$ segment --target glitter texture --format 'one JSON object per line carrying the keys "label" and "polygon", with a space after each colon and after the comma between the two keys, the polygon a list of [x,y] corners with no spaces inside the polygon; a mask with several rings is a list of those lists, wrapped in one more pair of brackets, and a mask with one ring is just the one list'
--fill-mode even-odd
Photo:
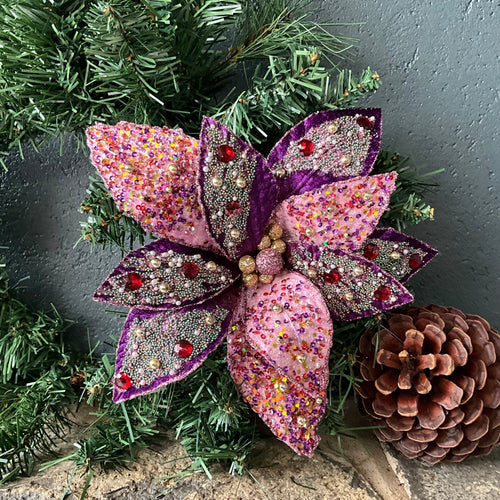
{"label": "glitter texture", "polygon": [[276,436],[297,452],[309,456],[320,441],[316,428],[325,410],[328,379],[328,356],[331,345],[333,328],[326,305],[319,291],[303,276],[285,271],[270,284],[261,284],[246,292],[246,308],[236,324],[228,335],[228,362],[230,371],[244,398],[267,424]]}
{"label": "glitter texture", "polygon": [[297,243],[310,244],[348,251],[353,251],[360,247],[371,232],[388,206],[391,194],[395,188],[396,173],[390,173],[366,177],[357,177],[324,186],[317,190],[288,198],[276,209],[276,219],[285,231],[283,238],[287,243]]}
{"label": "glitter texture", "polygon": [[[317,429],[327,404],[328,362],[333,333],[332,320],[349,320],[372,315],[413,300],[398,280],[406,280],[437,254],[425,244],[391,229],[373,231],[394,190],[395,174],[368,176],[380,147],[381,113],[376,108],[315,113],[291,129],[275,146],[267,159],[221,124],[204,117],[199,141],[178,130],[121,122],[115,126],[97,124],[86,131],[92,160],[120,209],[141,223],[142,227],[162,238],[128,254],[96,291],[95,300],[132,307],[118,345],[114,384],[114,401],[122,402],[181,379],[197,368],[228,335],[228,367],[245,400],[279,438],[299,454],[311,456],[320,440]],[[379,252],[371,262],[362,256],[367,244],[377,245]]]}
{"label": "glitter texture", "polygon": [[217,251],[217,246],[209,234],[202,208],[199,201],[198,162],[199,158],[199,141],[184,134],[182,130],[120,122],[115,126],[97,124],[87,129],[87,142],[90,150],[92,163],[96,167],[113,197],[119,210],[138,221],[144,230],[160,236],[167,236],[172,240],[191,246]]}

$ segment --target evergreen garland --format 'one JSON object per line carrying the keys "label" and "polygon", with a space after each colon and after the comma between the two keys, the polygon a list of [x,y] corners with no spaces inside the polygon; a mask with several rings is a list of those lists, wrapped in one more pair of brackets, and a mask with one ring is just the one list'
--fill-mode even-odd
{"label": "evergreen garland", "polygon": [[[27,142],[37,147],[49,138],[70,131],[82,139],[84,128],[97,120],[114,123],[119,120],[182,127],[187,134],[198,135],[202,114],[213,116],[265,154],[286,130],[314,111],[350,107],[380,87],[380,75],[368,68],[357,77],[340,65],[354,40],[328,34],[323,27],[304,18],[308,1],[260,0],[6,0],[0,10],[0,154]],[[120,467],[136,457],[137,448],[164,429],[174,429],[196,466],[207,472],[210,460],[223,461],[232,473],[243,473],[251,462],[251,452],[260,431],[255,415],[240,397],[225,364],[224,344],[192,375],[152,394],[116,405],[110,402],[114,355],[95,359],[91,353],[83,360],[66,351],[61,336],[65,323],[56,315],[35,314],[15,299],[4,285],[0,321],[0,356],[4,361],[0,374],[5,388],[0,399],[0,470],[1,482],[32,472],[37,450],[50,451],[54,445],[52,434],[62,431],[67,424],[67,403],[85,400],[96,408],[96,421],[87,430],[75,453],[47,464],[68,460],[88,474],[87,486],[97,468]],[[88,217],[82,224],[82,239],[101,246],[116,245],[124,252],[143,244],[146,236],[139,224],[119,212],[101,180],[91,177],[86,198],[79,209]],[[343,418],[344,402],[352,395],[356,379],[353,368],[359,335],[369,326],[375,326],[381,317],[336,325],[330,363],[329,408],[322,424],[325,431],[335,435],[349,432]],[[420,174],[394,152],[381,151],[373,172],[398,171],[397,189],[381,224],[399,228],[433,218],[432,210],[422,198],[431,174]],[[15,440],[21,425],[23,440]]]}

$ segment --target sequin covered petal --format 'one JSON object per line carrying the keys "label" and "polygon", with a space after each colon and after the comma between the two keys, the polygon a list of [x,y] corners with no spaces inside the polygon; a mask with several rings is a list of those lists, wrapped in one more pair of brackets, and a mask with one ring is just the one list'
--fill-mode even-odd
{"label": "sequin covered petal", "polygon": [[256,150],[235,135],[223,125],[209,118],[204,117],[200,138],[201,147],[200,164],[200,181],[202,188],[202,203],[206,213],[211,233],[230,259],[236,260],[243,255],[255,250],[263,235],[271,213],[276,204],[276,186],[274,178],[267,168],[266,161]]}
{"label": "sequin covered petal", "polygon": [[283,239],[288,243],[312,244],[342,250],[349,252],[358,249],[372,232],[382,215],[388,207],[391,194],[394,190],[397,176],[395,172],[365,177],[357,177],[325,185],[318,189],[288,198],[280,204],[275,213],[277,221],[284,229]]}
{"label": "sequin covered petal", "polygon": [[319,441],[317,427],[325,411],[328,376],[328,358],[333,330],[330,317],[325,303],[316,287],[302,275],[285,272],[275,278],[273,283],[259,285],[245,294],[246,309],[238,316],[238,320],[228,336],[228,363],[230,371],[244,398],[270,428],[275,435],[298,453],[311,456]]}
{"label": "sequin covered petal", "polygon": [[359,250],[360,255],[366,254],[373,256],[372,262],[393,276],[401,283],[405,283],[431,261],[439,252],[424,242],[415,238],[390,228],[376,228]]}
{"label": "sequin covered petal", "polygon": [[128,254],[101,285],[94,295],[94,300],[119,306],[138,307],[144,309],[171,309],[200,303],[221,292],[230,286],[240,274],[236,265],[213,254],[174,243],[166,239],[160,239]]}
{"label": "sequin covered petal", "polygon": [[114,126],[99,123],[87,129],[87,141],[90,151],[91,161],[98,171],[120,210],[140,223],[144,230],[186,245],[221,252],[209,234],[206,220],[199,199],[198,167],[199,159],[199,141],[183,133],[182,129],[170,129],[166,127],[155,127],[124,122],[120,122]]}
{"label": "sequin covered petal", "polygon": [[290,268],[305,275],[320,289],[334,321],[347,321],[370,316],[402,305],[411,302],[413,298],[406,288],[389,274],[368,260],[356,254],[349,254],[340,250],[331,250],[310,245],[306,247],[300,247],[296,245],[290,245],[288,252],[288,263]]}
{"label": "sequin covered petal", "polygon": [[237,294],[231,288],[221,296],[196,306],[192,306],[173,312],[132,309],[127,319],[119,342],[115,369],[113,402],[119,402],[134,398],[186,377],[199,366],[222,341],[232,321],[232,315],[237,303]]}
{"label": "sequin covered petal", "polygon": [[380,148],[381,131],[382,127],[381,109],[371,108],[319,112],[311,115],[291,129],[273,148],[268,158],[268,164],[277,181],[278,187],[278,197],[280,201],[290,196],[313,190],[325,184],[355,176],[368,175],[372,168]]}

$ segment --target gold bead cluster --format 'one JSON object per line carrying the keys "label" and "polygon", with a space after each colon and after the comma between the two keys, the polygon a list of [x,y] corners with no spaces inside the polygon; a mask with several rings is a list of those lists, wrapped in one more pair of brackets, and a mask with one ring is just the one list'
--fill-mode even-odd
{"label": "gold bead cluster", "polygon": [[[256,286],[258,282],[268,284],[272,282],[274,278],[274,276],[259,273],[256,267],[256,259],[251,255],[244,255],[239,260],[238,265],[243,274],[242,280],[244,285],[248,287]],[[281,239],[283,235],[283,229],[278,223],[274,222],[267,227],[266,232],[263,237],[257,248],[261,251],[269,248],[273,248],[283,255],[286,251],[286,245],[285,241]]]}

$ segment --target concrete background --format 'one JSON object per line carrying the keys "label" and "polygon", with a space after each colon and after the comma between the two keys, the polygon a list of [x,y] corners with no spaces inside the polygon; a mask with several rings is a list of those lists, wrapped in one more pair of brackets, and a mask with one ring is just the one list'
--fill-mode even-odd
{"label": "concrete background", "polygon": [[[349,0],[314,2],[314,18],[323,22],[367,22],[362,26],[350,26],[335,30],[361,39],[349,65],[357,72],[369,65],[380,74],[383,84],[379,92],[363,105],[380,106],[384,112],[383,147],[412,157],[414,163],[433,169],[444,167],[446,171],[438,180],[441,186],[438,192],[427,197],[435,209],[436,221],[411,228],[409,232],[438,248],[442,254],[411,282],[418,303],[434,302],[457,307],[486,317],[496,328],[500,328],[500,210],[499,135],[498,130],[500,66],[499,61],[499,0],[442,0],[414,2],[410,0]],[[5,252],[12,282],[28,275],[32,278],[24,283],[23,298],[34,306],[48,308],[52,302],[64,316],[80,322],[71,332],[72,343],[83,350],[87,345],[87,334],[92,342],[119,335],[123,319],[105,311],[105,307],[90,300],[92,293],[120,258],[119,250],[104,251],[97,247],[91,255],[89,245],[83,243],[72,249],[79,236],[78,222],[85,217],[77,212],[93,169],[85,154],[76,150],[76,143],[70,137],[60,158],[58,142],[53,142],[40,154],[26,149],[24,161],[13,151],[8,160],[10,172],[0,174],[0,218],[2,222],[0,244],[10,248]]]}

